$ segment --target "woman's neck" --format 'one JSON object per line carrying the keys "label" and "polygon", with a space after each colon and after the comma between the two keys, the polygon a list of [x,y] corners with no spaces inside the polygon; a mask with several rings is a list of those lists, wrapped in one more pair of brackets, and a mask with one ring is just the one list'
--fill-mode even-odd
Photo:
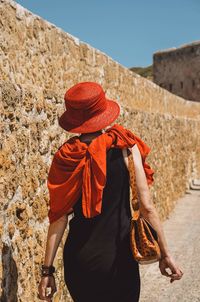
{"label": "woman's neck", "polygon": [[89,141],[89,142],[96,137],[102,134],[103,133],[100,129],[100,131],[98,131],[91,133],[82,133],[79,137],[81,141]]}

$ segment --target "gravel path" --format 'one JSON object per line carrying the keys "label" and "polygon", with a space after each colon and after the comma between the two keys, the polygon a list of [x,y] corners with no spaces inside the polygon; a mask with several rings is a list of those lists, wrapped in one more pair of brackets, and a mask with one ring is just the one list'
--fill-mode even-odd
{"label": "gravel path", "polygon": [[200,302],[200,191],[190,190],[186,195],[178,200],[175,208],[167,220],[163,222],[164,231],[171,254],[184,273],[182,279],[175,281],[171,284],[170,282],[170,278],[162,276],[158,267],[158,263],[155,263],[144,266],[140,265],[141,287],[140,302]]}

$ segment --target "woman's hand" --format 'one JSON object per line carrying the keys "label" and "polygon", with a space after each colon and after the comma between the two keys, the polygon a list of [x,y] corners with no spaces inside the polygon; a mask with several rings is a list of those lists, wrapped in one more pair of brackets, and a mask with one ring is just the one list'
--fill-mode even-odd
{"label": "woman's hand", "polygon": [[[161,272],[161,274],[171,278],[170,283],[171,283],[176,280],[180,280],[182,278],[183,274],[183,272],[178,267],[175,263],[172,257],[170,256],[164,256],[166,257],[161,257],[161,259],[159,261],[159,268]],[[168,267],[171,271],[171,274],[169,274],[166,270]]]}
{"label": "woman's hand", "polygon": [[[54,294],[57,290],[55,282],[55,280],[54,276],[44,276],[46,277],[42,277],[38,287],[38,298],[41,300],[43,300],[51,302]],[[51,289],[51,293],[49,294],[47,294],[47,287],[50,287]]]}

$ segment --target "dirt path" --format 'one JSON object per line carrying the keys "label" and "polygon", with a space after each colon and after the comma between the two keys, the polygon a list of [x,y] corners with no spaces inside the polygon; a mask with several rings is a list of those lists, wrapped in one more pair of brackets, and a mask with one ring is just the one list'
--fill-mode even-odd
{"label": "dirt path", "polygon": [[141,289],[140,302],[200,302],[200,191],[191,190],[183,197],[179,199],[175,208],[168,219],[163,223],[164,230],[170,251],[176,262],[184,272],[184,275],[181,280],[175,281],[172,284],[168,281],[171,279],[161,275],[158,267],[158,263],[151,264],[146,266],[140,266],[141,284]]}

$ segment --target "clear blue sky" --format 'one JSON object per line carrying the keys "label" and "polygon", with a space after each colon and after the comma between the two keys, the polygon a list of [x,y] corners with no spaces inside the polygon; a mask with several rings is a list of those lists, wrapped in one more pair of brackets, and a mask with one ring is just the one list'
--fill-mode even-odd
{"label": "clear blue sky", "polygon": [[121,64],[127,67],[138,66],[144,67],[152,64],[152,56],[154,52],[173,47],[178,47],[183,44],[190,43],[194,41],[200,40],[200,0],[100,0],[19,0],[15,0],[20,4],[29,10],[56,25],[65,31],[105,53]]}

